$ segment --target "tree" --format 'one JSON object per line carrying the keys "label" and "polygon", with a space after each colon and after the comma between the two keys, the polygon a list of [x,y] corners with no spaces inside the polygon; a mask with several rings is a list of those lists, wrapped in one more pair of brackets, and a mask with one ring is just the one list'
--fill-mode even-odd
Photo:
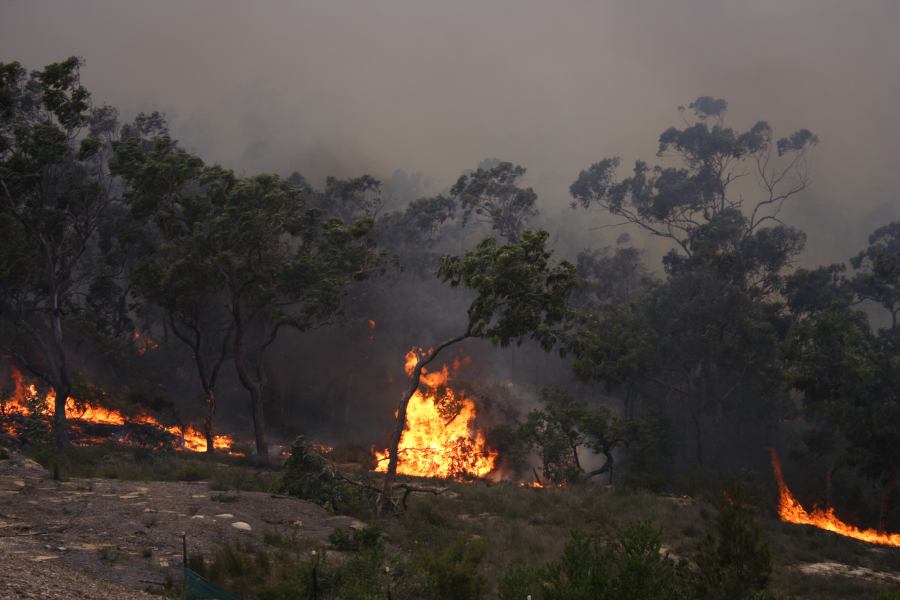
{"label": "tree", "polygon": [[[616,448],[628,445],[640,435],[641,424],[633,420],[614,417],[604,406],[590,407],[586,403],[577,401],[558,388],[544,388],[541,394],[542,408],[531,411],[519,429],[518,435],[526,444],[539,451],[542,460],[544,481],[557,484],[584,481],[605,473],[609,473],[609,482],[612,483],[614,459],[613,452]],[[603,455],[605,460],[601,466],[588,472],[584,467],[578,454],[580,448]]]}
{"label": "tree", "polygon": [[[808,129],[801,129],[789,136],[775,141],[771,127],[761,120],[743,133],[724,126],[725,100],[703,96],[689,105],[696,121],[681,129],[671,127],[660,135],[657,157],[673,157],[682,163],[681,167],[650,166],[644,161],[636,161],[632,176],[619,181],[615,178],[620,158],[606,158],[582,171],[570,188],[574,206],[599,206],[630,224],[638,226],[648,233],[673,241],[687,257],[694,253],[690,243],[701,224],[711,222],[724,212],[750,212],[741,225],[742,238],[750,236],[765,222],[781,223],[778,217],[785,202],[805,189],[809,182],[805,161],[808,150],[819,141]],[[730,193],[731,186],[750,172],[754,173],[763,197],[751,206],[745,205],[744,195]],[[710,119],[715,121],[711,128],[708,123]]]}
{"label": "tree", "polygon": [[772,557],[763,531],[751,518],[747,511],[733,495],[737,490],[732,490],[731,494],[727,493],[721,505],[712,529],[706,536],[698,549],[696,560],[699,572],[698,591],[699,597],[715,600],[761,599],[771,597],[764,594],[771,578],[772,568]]}
{"label": "tree", "polygon": [[405,427],[408,403],[418,388],[422,372],[445,348],[469,338],[480,338],[505,348],[512,342],[521,343],[526,337],[536,341],[546,351],[551,350],[559,340],[568,315],[567,299],[576,282],[575,267],[565,260],[554,266],[550,264],[551,252],[546,249],[547,232],[525,230],[518,241],[501,245],[493,238],[487,238],[462,256],[445,256],[441,262],[437,276],[452,287],[464,286],[476,294],[467,311],[468,319],[465,331],[434,346],[427,351],[417,351],[418,358],[410,376],[410,383],[398,405],[395,427],[389,442],[389,459],[382,492],[382,511],[390,505],[398,462],[398,447]]}
{"label": "tree", "polygon": [[897,332],[900,310],[900,221],[895,221],[876,230],[869,238],[869,246],[851,259],[852,267],[858,271],[851,281],[851,286],[859,300],[867,300],[877,303],[888,312],[891,324],[890,333]]}
{"label": "tree", "polygon": [[887,530],[893,493],[900,475],[900,369],[900,360],[895,325],[879,332],[874,332],[865,313],[853,309],[852,305],[862,299],[873,299],[890,311],[895,301],[891,291],[895,275],[890,267],[893,229],[890,225],[878,229],[870,238],[870,247],[851,260],[859,272],[846,282],[835,281],[841,269],[835,266],[800,272],[792,278],[789,287],[791,304],[798,313],[785,346],[784,359],[789,366],[790,386],[803,393],[803,409],[815,428],[806,439],[826,449],[837,446],[834,438],[843,437],[846,448],[841,454],[841,463],[857,468],[865,476],[882,484],[879,518],[879,529]]}
{"label": "tree", "polygon": [[125,127],[120,140],[114,144],[115,153],[111,165],[113,173],[121,177],[126,185],[125,201],[128,208],[128,218],[118,221],[116,235],[122,247],[141,248],[127,264],[132,289],[128,291],[162,310],[164,324],[190,351],[201,387],[206,414],[203,428],[209,453],[214,450],[214,417],[216,410],[216,384],[231,343],[234,324],[226,310],[222,285],[217,267],[210,255],[214,220],[223,207],[225,195],[236,182],[235,176],[222,168],[205,166],[201,159],[181,149],[169,135],[165,121],[158,113],[138,115],[134,123]]}
{"label": "tree", "polygon": [[518,181],[526,172],[525,168],[511,163],[492,160],[487,161],[474,172],[462,175],[451,190],[451,194],[458,202],[463,212],[463,225],[473,218],[490,225],[493,230],[506,239],[512,242],[517,241],[529,220],[537,214],[535,206],[537,195],[532,189],[519,187]]}
{"label": "tree", "polygon": [[304,189],[273,175],[260,175],[239,180],[225,192],[222,208],[213,219],[209,259],[219,274],[234,329],[233,356],[239,380],[250,396],[257,453],[261,460],[269,459],[263,408],[263,391],[267,382],[264,364],[265,353],[285,327],[303,331],[337,320],[350,282],[366,277],[376,265],[372,240],[372,219],[367,216],[347,224],[337,218],[326,218],[320,209],[309,207]]}
{"label": "tree", "polygon": [[[642,395],[672,399],[686,411],[693,429],[697,463],[704,463],[704,419],[737,411],[765,418],[782,399],[782,390],[771,383],[781,378],[776,352],[785,330],[782,290],[785,271],[804,246],[805,234],[782,223],[778,217],[785,202],[805,189],[809,182],[805,162],[807,152],[818,140],[806,129],[776,141],[770,127],[762,120],[743,133],[724,126],[726,101],[703,96],[688,106],[694,117],[683,129],[672,127],[660,134],[658,156],[677,160],[678,166],[651,166],[639,160],[630,177],[617,181],[618,158],[607,158],[582,171],[570,188],[575,207],[599,206],[621,220],[616,225],[631,224],[674,245],[662,261],[667,276],[661,284],[640,289],[637,298],[604,307],[608,318],[595,306],[586,310],[580,331],[572,343],[577,373],[613,386],[640,382]],[[735,183],[750,173],[754,173],[762,196],[753,204]]]}
{"label": "tree", "polygon": [[28,74],[19,63],[0,63],[0,255],[0,317],[16,331],[7,337],[2,351],[15,357],[27,370],[54,389],[55,397],[53,421],[55,445],[60,448],[68,446],[65,407],[73,387],[64,332],[66,319],[85,308],[92,275],[90,265],[95,237],[113,199],[105,159],[108,138],[116,116],[108,106],[92,111],[89,91],[80,84],[79,71],[83,61],[73,57]]}

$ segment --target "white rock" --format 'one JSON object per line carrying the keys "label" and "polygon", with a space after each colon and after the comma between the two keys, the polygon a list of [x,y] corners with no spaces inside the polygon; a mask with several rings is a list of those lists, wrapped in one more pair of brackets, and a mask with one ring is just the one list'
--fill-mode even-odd
{"label": "white rock", "polygon": [[227,513],[221,513],[223,514],[219,514],[215,515],[216,518],[229,519],[233,518],[234,516],[233,514]]}
{"label": "white rock", "polygon": [[252,530],[251,526],[247,523],[242,521],[237,521],[231,524],[232,527],[241,531],[248,531],[248,532]]}

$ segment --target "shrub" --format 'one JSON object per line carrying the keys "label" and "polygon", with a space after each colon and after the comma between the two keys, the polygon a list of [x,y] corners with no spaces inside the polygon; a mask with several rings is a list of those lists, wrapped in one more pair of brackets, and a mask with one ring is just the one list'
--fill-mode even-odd
{"label": "shrub", "polygon": [[635,600],[676,600],[692,598],[691,576],[683,565],[660,554],[660,533],[646,522],[631,527],[617,538],[607,539],[599,535],[575,531],[559,559],[541,567],[512,566],[499,581],[498,591],[502,600],[519,600],[530,596],[535,600],[618,600],[624,598]]}
{"label": "shrub", "polygon": [[346,528],[348,529],[336,529],[329,535],[329,540],[334,547],[338,550],[348,552],[350,551],[355,552],[374,549],[381,549],[382,545],[382,533],[380,529],[376,527],[367,527],[362,529]]}
{"label": "shrub", "polygon": [[704,597],[713,600],[735,600],[758,597],[758,593],[766,589],[770,580],[772,571],[772,558],[762,531],[737,501],[727,500],[721,507],[710,532],[701,544],[696,561],[700,574],[699,587]]}

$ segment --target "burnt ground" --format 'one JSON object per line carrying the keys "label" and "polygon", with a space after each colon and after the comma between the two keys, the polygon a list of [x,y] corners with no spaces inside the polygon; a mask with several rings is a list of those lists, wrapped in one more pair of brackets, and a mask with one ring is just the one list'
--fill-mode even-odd
{"label": "burnt ground", "polygon": [[225,542],[260,542],[265,535],[277,535],[313,545],[324,541],[335,528],[360,527],[361,523],[349,517],[334,516],[318,506],[300,500],[259,492],[224,493],[211,490],[207,482],[138,482],[95,478],[54,481],[40,465],[15,453],[0,462],[0,598],[150,598],[140,590],[162,591],[162,584],[182,579],[182,533],[186,534],[189,553],[211,554]]}

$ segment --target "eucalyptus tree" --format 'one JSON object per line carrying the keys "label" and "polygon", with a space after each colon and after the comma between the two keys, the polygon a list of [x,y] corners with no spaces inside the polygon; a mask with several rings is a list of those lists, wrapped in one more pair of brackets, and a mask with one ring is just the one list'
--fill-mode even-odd
{"label": "eucalyptus tree", "polygon": [[507,240],[513,242],[517,241],[530,220],[539,213],[536,207],[537,195],[531,187],[524,188],[519,185],[519,180],[527,173],[524,167],[505,161],[490,160],[484,162],[476,171],[462,174],[449,193],[457,202],[462,211],[463,225],[472,220],[490,225],[491,229]]}
{"label": "eucalyptus tree", "polygon": [[[628,177],[618,179],[619,158],[605,158],[582,171],[570,187],[574,207],[598,207],[613,216],[615,225],[629,225],[672,244],[663,261],[665,279],[634,299],[606,308],[606,313],[586,310],[580,335],[573,341],[576,369],[582,376],[601,380],[614,387],[639,379],[642,394],[672,401],[684,410],[693,430],[696,460],[704,462],[704,420],[731,413],[768,419],[783,400],[783,387],[771,383],[783,377],[777,358],[779,343],[785,333],[784,274],[805,246],[805,234],[781,221],[782,207],[809,186],[807,155],[819,139],[806,128],[778,140],[768,124],[761,120],[744,132],[725,126],[726,101],[703,96],[681,110],[686,123],[683,128],[670,127],[660,135],[657,155],[664,163],[653,166],[639,159]],[[752,176],[757,186],[746,185]]]}
{"label": "eucalyptus tree", "polygon": [[263,460],[269,459],[262,395],[267,382],[264,360],[266,352],[286,327],[302,332],[337,321],[341,315],[346,295],[352,283],[366,278],[379,264],[372,228],[372,218],[367,213],[349,222],[326,214],[310,202],[309,191],[275,175],[259,175],[238,179],[224,194],[221,209],[214,215],[208,252],[210,262],[217,272],[233,328],[233,358],[239,379],[250,398],[257,454]]}
{"label": "eucalyptus tree", "polygon": [[473,249],[460,256],[444,256],[437,271],[438,277],[452,287],[463,286],[475,294],[467,311],[467,323],[464,331],[426,350],[417,349],[416,362],[411,371],[408,387],[398,403],[395,426],[389,442],[389,458],[383,484],[381,509],[386,510],[390,506],[399,458],[398,449],[403,432],[407,425],[406,416],[409,402],[419,387],[422,371],[446,348],[470,338],[484,339],[496,346],[504,347],[514,342],[518,344],[528,338],[534,340],[546,351],[551,351],[561,338],[569,313],[568,298],[576,283],[575,266],[566,261],[551,264],[552,252],[546,248],[548,232],[524,230],[518,241],[501,245],[493,238],[485,238]]}
{"label": "eucalyptus tree", "polygon": [[214,418],[216,411],[216,388],[221,369],[229,355],[234,325],[226,306],[220,274],[211,254],[215,220],[225,203],[225,196],[238,180],[231,172],[216,166],[208,166],[199,158],[182,149],[170,136],[164,119],[159,113],[138,115],[134,122],[122,128],[121,139],[115,142],[111,168],[125,183],[125,204],[128,210],[127,219],[118,219],[115,235],[126,258],[123,263],[129,274],[129,293],[137,302],[156,307],[162,314],[162,327],[170,332],[190,351],[199,381],[205,406],[204,431],[208,453],[214,450]]}
{"label": "eucalyptus tree", "polygon": [[[900,349],[896,319],[900,257],[900,225],[891,223],[876,230],[869,238],[869,246],[850,260],[857,272],[843,279],[843,265],[834,265],[810,271],[802,270],[792,276],[787,287],[789,301],[796,315],[785,348],[784,358],[788,366],[791,386],[802,393],[804,411],[812,428],[807,437],[807,445],[820,452],[836,454],[836,465],[852,467],[882,487],[878,527],[885,532],[891,514],[892,498],[900,477]],[[880,330],[873,328],[868,315],[854,307],[862,300],[873,301],[885,309],[891,317],[889,326]]]}
{"label": "eucalyptus tree", "polygon": [[91,285],[96,235],[115,196],[106,163],[108,143],[115,130],[115,111],[107,107],[92,109],[89,92],[80,82],[81,59],[73,57],[29,73],[17,62],[0,63],[0,319],[8,330],[1,351],[10,356],[55,391],[53,422],[56,447],[68,446],[65,408],[73,386],[65,332],[67,320],[85,309]]}

